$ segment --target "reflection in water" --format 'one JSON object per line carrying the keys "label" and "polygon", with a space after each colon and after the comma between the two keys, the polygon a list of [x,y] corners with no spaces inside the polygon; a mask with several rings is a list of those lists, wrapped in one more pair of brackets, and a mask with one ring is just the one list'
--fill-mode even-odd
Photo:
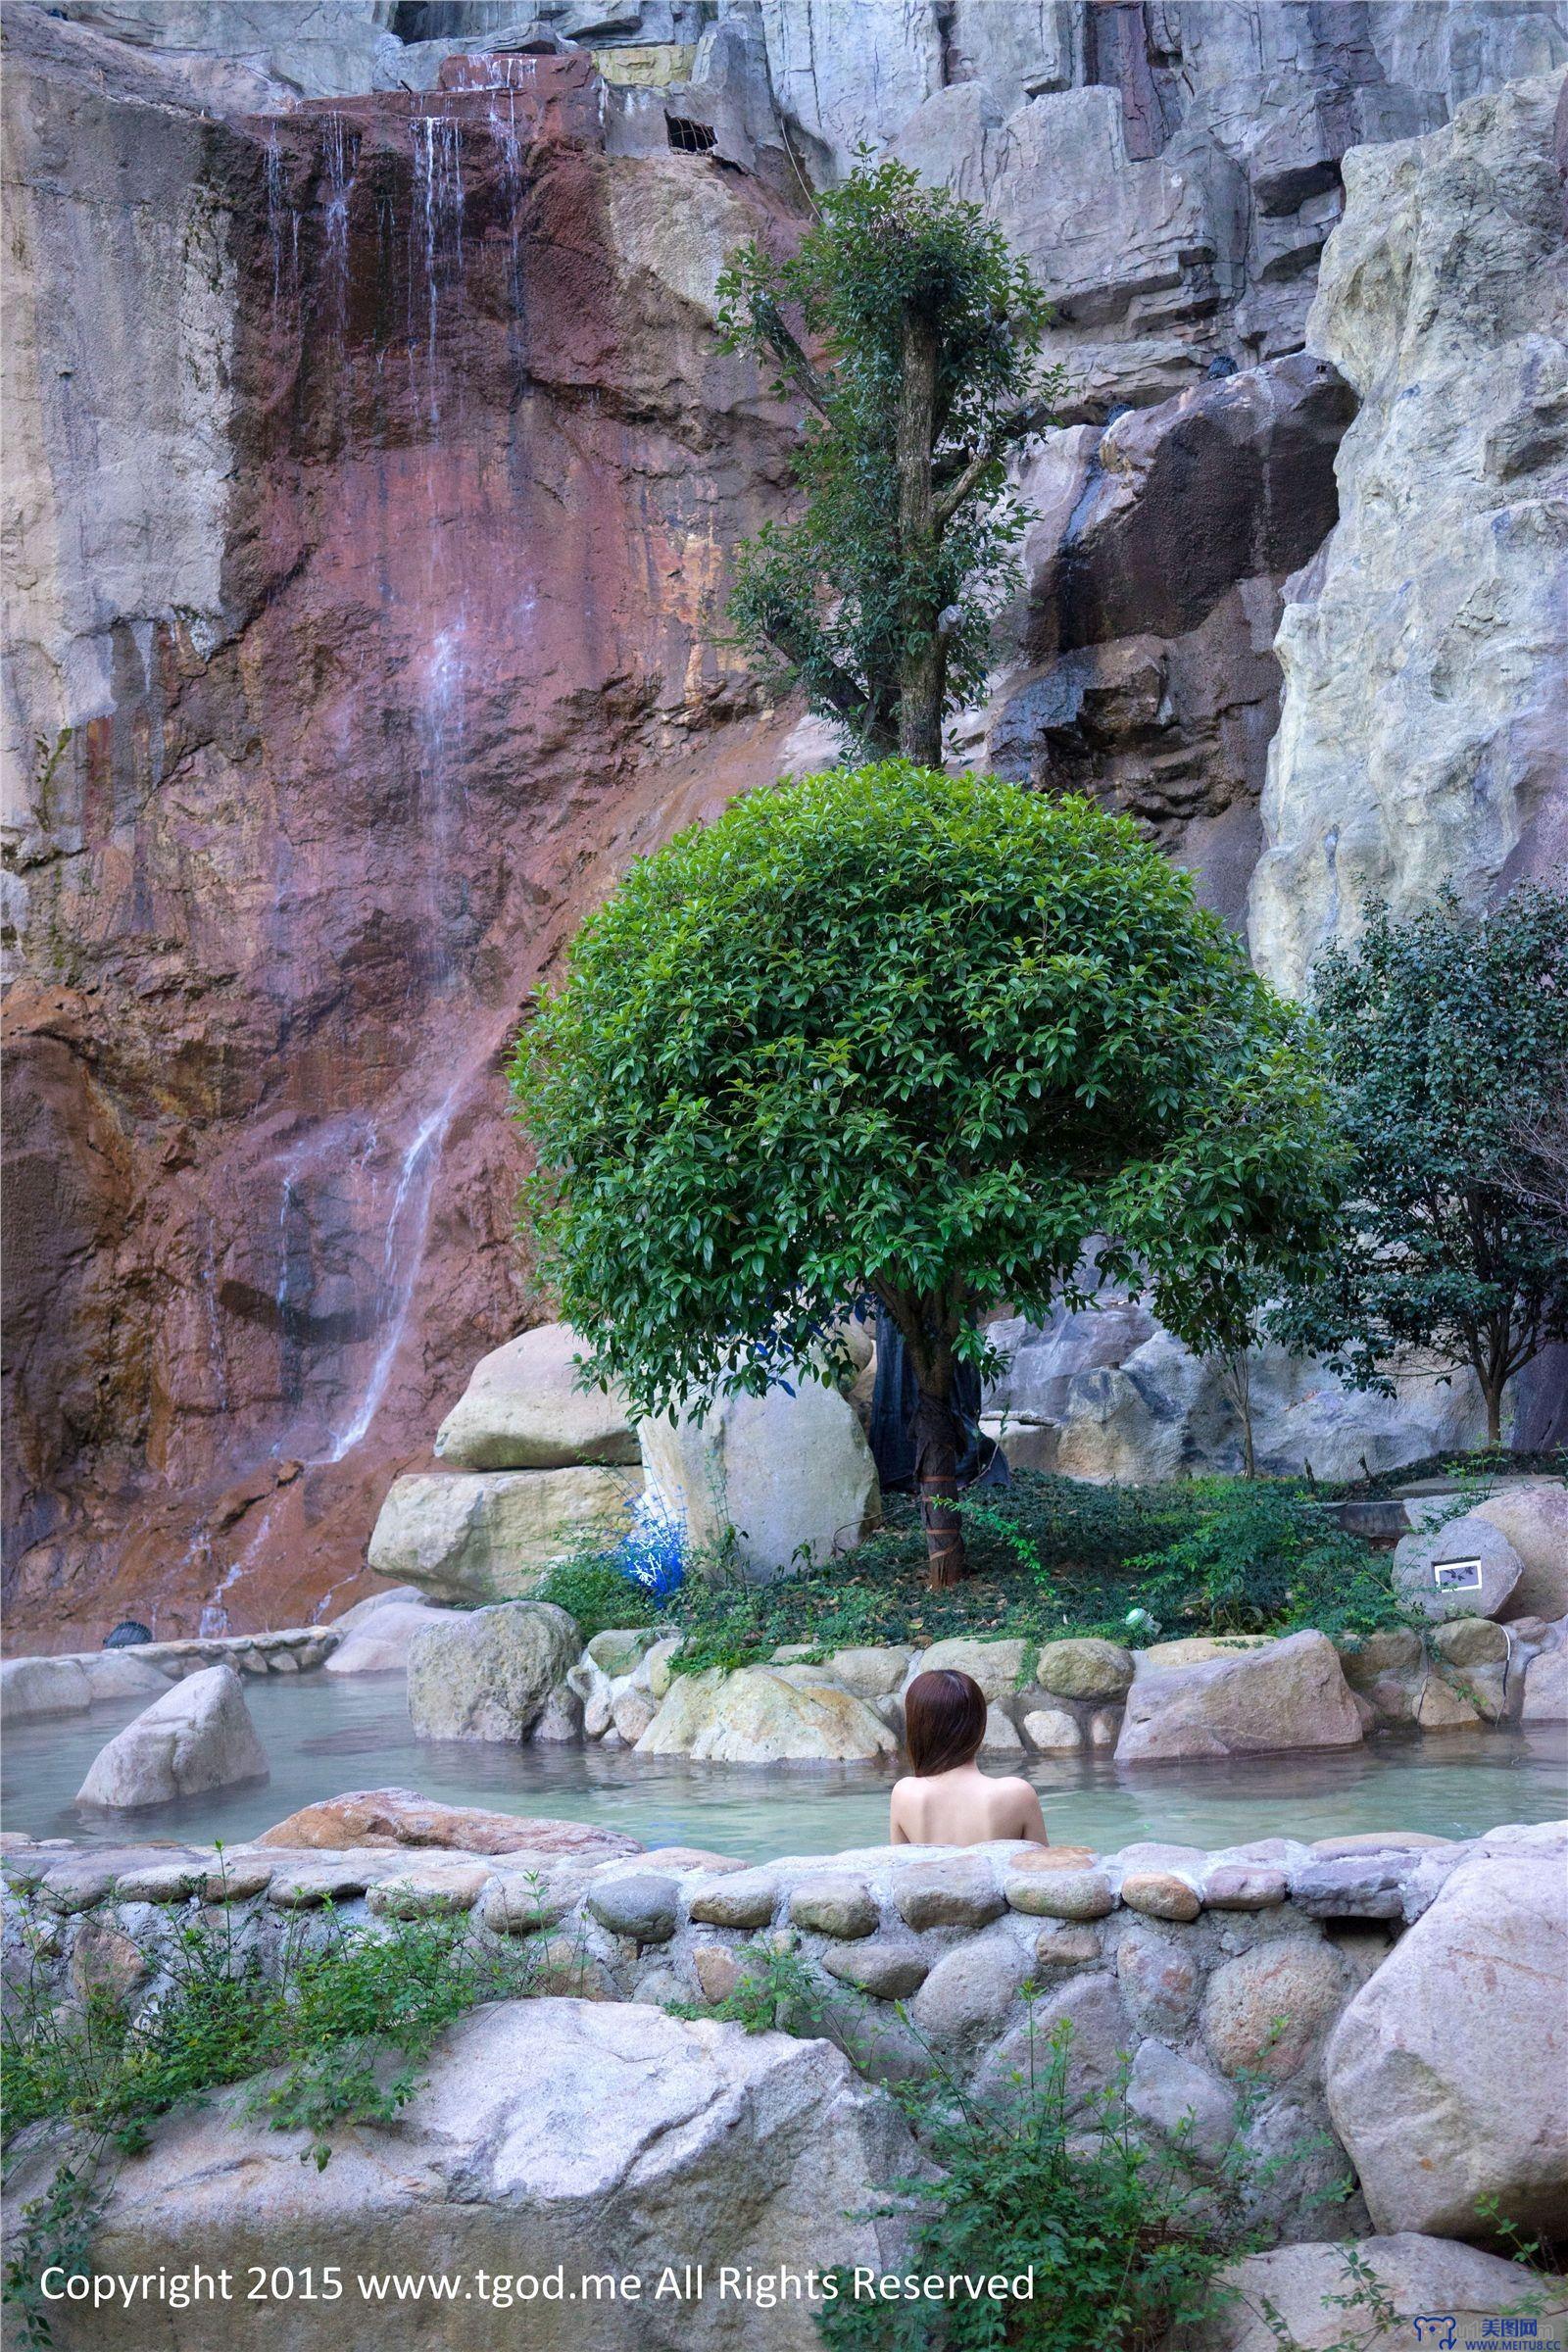
{"label": "reflection in water", "polygon": [[[585,1751],[413,1740],[400,1677],[311,1677],[247,1682],[247,1697],[273,1770],[270,1785],[216,1792],[131,1817],[79,1816],[73,1799],[98,1748],[138,1710],[130,1704],[9,1730],[3,1757],[5,1826],[34,1835],[242,1839],[304,1805],[352,1788],[405,1785],[445,1802],[600,1822],[653,1843],[695,1843],[752,1860],[792,1852],[828,1852],[885,1839],[890,1770],[875,1765],[754,1770]],[[1029,1766],[1053,1838],[1111,1849],[1146,1837],[1215,1847],[1272,1834],[1306,1838],[1390,1827],[1466,1837],[1504,1823],[1547,1820],[1568,1811],[1568,1727],[1544,1727],[1531,1733],[1465,1732],[1414,1740],[1381,1740],[1351,1751],[1161,1766],[1121,1773],[1107,1759],[1035,1759]]]}

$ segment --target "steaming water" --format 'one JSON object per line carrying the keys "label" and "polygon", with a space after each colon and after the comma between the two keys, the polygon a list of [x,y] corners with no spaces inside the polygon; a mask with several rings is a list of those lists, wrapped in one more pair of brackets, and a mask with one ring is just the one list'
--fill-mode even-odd
{"label": "steaming water", "polygon": [[[885,1839],[890,1770],[869,1765],[752,1769],[583,1751],[413,1740],[400,1676],[338,1678],[316,1674],[245,1683],[247,1700],[271,1764],[271,1781],[126,1816],[80,1815],[72,1800],[99,1747],[138,1710],[126,1704],[7,1729],[0,1796],[4,1825],[36,1836],[237,1840],[257,1834],[304,1804],[349,1789],[401,1784],[450,1803],[592,1821],[626,1832],[647,1843],[693,1843],[753,1860],[790,1852],[828,1852]],[[1104,1758],[1034,1759],[1025,1768],[1040,1792],[1052,1838],[1109,1850],[1149,1836],[1210,1848],[1279,1833],[1300,1838],[1394,1828],[1466,1837],[1504,1823],[1548,1820],[1568,1811],[1568,1728],[1547,1726],[1531,1732],[1460,1732],[1414,1740],[1383,1739],[1347,1752],[1121,1770]]]}

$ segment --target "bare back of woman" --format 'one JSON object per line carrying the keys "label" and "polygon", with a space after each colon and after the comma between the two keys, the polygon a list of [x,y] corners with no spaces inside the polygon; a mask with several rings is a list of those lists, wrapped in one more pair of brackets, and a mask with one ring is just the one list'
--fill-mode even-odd
{"label": "bare back of woman", "polygon": [[891,1801],[891,1842],[971,1845],[996,1839],[1024,1839],[1049,1843],[1037,1793],[1027,1782],[1016,1777],[993,1778],[980,1771],[975,1761],[984,1736],[986,1713],[984,1696],[973,1678],[950,1669],[916,1676],[906,1694],[906,1737],[914,1773],[897,1783]]}

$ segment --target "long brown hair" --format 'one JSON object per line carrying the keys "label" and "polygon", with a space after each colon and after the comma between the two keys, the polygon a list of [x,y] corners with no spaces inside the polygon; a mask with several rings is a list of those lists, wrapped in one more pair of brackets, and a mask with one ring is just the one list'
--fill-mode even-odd
{"label": "long brown hair", "polygon": [[971,1761],[982,1744],[986,1723],[986,1700],[975,1679],[959,1670],[945,1669],[922,1672],[911,1681],[905,1694],[906,1740],[915,1777],[934,1777]]}

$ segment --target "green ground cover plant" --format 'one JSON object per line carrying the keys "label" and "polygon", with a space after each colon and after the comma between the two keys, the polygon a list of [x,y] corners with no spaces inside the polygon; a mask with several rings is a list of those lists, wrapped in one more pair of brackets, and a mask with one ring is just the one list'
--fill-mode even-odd
{"label": "green ground cover plant", "polygon": [[[886,1528],[846,1555],[761,1588],[747,1585],[733,1556],[718,1550],[692,1560],[685,1583],[659,1607],[659,1625],[683,1637],[672,1670],[684,1674],[760,1663],[785,1644],[808,1644],[817,1657],[854,1644],[926,1643],[958,1636],[1021,1637],[1041,1642],[1094,1633],[1134,1647],[1190,1633],[1287,1633],[1312,1626],[1345,1643],[1410,1617],[1392,1585],[1388,1554],[1343,1529],[1306,1482],[1204,1479],[1152,1486],[1102,1486],[1023,1470],[1008,1489],[971,1492],[961,1502],[970,1571],[960,1586],[932,1590],[925,1578],[925,1541],[914,1502],[891,1495]],[[655,1622],[645,1600],[606,1559],[584,1558],[552,1571],[540,1593],[576,1615],[587,1637],[605,1625]],[[1485,1488],[1463,1483],[1452,1508],[1467,1508]]]}

